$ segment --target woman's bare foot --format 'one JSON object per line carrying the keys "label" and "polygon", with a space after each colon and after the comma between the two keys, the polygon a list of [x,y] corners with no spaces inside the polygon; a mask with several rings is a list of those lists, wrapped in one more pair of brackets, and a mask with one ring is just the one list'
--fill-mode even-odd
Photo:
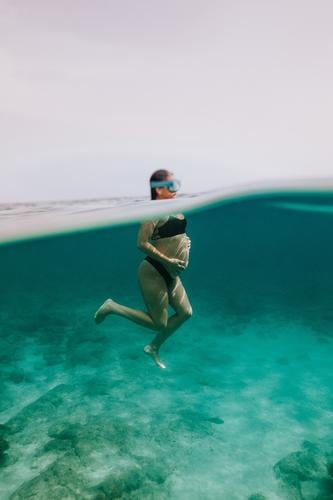
{"label": "woman's bare foot", "polygon": [[165,369],[166,367],[166,366],[161,360],[155,347],[154,347],[149,344],[144,347],[144,351],[146,354],[151,356],[156,364],[156,365],[162,369]]}
{"label": "woman's bare foot", "polygon": [[106,316],[115,312],[116,312],[117,308],[117,304],[111,299],[107,299],[97,311],[95,314],[94,318],[96,323],[98,324],[102,322],[105,318]]}

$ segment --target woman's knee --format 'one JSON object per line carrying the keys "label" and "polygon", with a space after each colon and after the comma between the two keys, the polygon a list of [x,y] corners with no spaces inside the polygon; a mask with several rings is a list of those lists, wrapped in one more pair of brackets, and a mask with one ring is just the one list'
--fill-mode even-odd
{"label": "woman's knee", "polygon": [[185,309],[183,310],[182,315],[185,321],[186,320],[187,320],[191,318],[193,313],[192,307],[190,305]]}

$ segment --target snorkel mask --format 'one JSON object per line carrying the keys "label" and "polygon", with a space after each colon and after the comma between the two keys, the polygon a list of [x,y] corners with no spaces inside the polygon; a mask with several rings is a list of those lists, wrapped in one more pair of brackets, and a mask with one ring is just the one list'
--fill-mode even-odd
{"label": "snorkel mask", "polygon": [[171,192],[177,192],[180,188],[181,184],[180,180],[176,179],[171,179],[173,180],[152,181],[150,183],[151,188],[165,187]]}

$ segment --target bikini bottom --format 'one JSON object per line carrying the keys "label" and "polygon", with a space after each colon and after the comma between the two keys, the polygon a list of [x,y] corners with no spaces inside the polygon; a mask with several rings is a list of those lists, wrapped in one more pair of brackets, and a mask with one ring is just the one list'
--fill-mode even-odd
{"label": "bikini bottom", "polygon": [[144,259],[146,260],[159,272],[164,279],[168,288],[171,285],[175,278],[172,277],[165,268],[162,263],[154,259],[149,256],[148,256]]}

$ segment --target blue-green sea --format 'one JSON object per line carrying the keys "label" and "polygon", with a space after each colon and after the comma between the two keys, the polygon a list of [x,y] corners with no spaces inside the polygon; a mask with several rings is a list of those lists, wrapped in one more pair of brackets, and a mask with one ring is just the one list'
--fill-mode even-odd
{"label": "blue-green sea", "polygon": [[189,266],[181,277],[193,308],[193,316],[164,344],[160,354],[168,369],[160,370],[142,350],[154,333],[119,316],[111,315],[99,326],[92,319],[96,310],[108,296],[122,304],[145,310],[138,284],[137,271],[144,254],[136,247],[141,203],[135,200],[139,216],[123,223],[84,228],[0,245],[0,329],[0,500],[132,499],[139,500],[327,500],[333,498],[333,192],[288,193],[246,197],[185,210],[192,245]]}

